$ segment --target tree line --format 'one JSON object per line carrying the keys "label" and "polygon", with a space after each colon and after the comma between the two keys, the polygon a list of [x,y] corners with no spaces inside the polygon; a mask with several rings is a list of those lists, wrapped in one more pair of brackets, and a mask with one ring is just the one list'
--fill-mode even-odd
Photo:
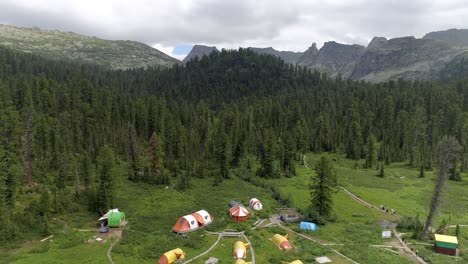
{"label": "tree line", "polygon": [[[87,206],[91,212],[103,212],[112,206],[115,176],[120,174],[135,182],[171,185],[182,190],[188,188],[197,177],[211,177],[215,186],[231,175],[230,171],[247,157],[255,157],[258,163],[257,177],[294,177],[296,164],[306,152],[342,152],[355,161],[364,159],[366,167],[407,160],[412,167],[432,169],[438,141],[445,135],[452,135],[462,144],[464,154],[468,145],[468,82],[461,81],[453,85],[440,85],[428,82],[399,80],[376,84],[331,78],[321,73],[302,67],[288,64],[273,56],[257,54],[248,50],[224,51],[168,68],[135,69],[124,71],[110,71],[100,67],[68,61],[56,61],[0,48],[0,201],[1,237],[6,239],[20,235],[17,228],[39,222],[47,232],[48,214]],[[27,193],[41,193],[41,202],[34,200],[23,209],[16,206],[15,198]],[[453,171],[453,175],[468,167],[466,153]]]}

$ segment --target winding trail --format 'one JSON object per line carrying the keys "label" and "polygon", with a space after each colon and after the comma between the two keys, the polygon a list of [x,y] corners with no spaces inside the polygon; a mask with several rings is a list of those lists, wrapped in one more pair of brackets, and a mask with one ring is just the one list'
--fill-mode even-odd
{"label": "winding trail", "polygon": [[219,233],[218,236],[218,238],[212,246],[206,251],[188,260],[182,263],[185,263],[183,264],[190,263],[192,261],[197,259],[209,253],[220,241],[223,236],[222,233]]}
{"label": "winding trail", "polygon": [[[396,229],[392,229],[392,231],[394,235],[397,239],[400,245],[402,250],[407,256],[413,260],[422,264],[428,264],[423,259],[416,255],[416,253],[411,250],[406,243],[403,242],[401,238],[401,233],[399,234]],[[381,212],[383,211],[378,207],[364,200],[351,192],[342,186],[338,187],[343,190],[350,198],[364,206],[377,210]],[[310,169],[308,166],[306,159],[306,155],[303,155],[303,162],[305,167]]]}
{"label": "winding trail", "polygon": [[250,244],[251,257],[252,261],[251,259],[252,264],[255,264],[255,256],[254,249],[250,241],[244,233],[245,232],[229,232],[225,231],[220,233],[205,231],[209,234],[214,235],[218,235],[218,239],[215,242],[209,249],[202,253],[182,263],[184,264],[189,263],[207,254],[212,250],[213,250],[223,237],[243,237],[246,241],[246,242]]}
{"label": "winding trail", "polygon": [[111,245],[108,250],[106,254],[108,258],[110,263],[113,264],[114,264],[114,262],[111,256],[111,253],[114,246],[120,239],[121,237],[119,236]]}

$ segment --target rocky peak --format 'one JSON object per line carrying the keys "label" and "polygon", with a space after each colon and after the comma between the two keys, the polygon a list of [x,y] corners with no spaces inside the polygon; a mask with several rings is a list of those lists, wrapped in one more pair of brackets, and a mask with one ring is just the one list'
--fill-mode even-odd
{"label": "rocky peak", "polygon": [[367,48],[370,49],[374,49],[379,48],[386,45],[388,40],[384,37],[374,37],[368,45]]}
{"label": "rocky peak", "polygon": [[318,51],[315,41],[303,54],[299,59],[297,64],[308,65],[312,64],[319,52],[319,49]]}
{"label": "rocky peak", "polygon": [[219,52],[219,50],[214,46],[194,45],[192,49],[188,55],[184,58],[183,62],[186,62],[197,57],[200,58],[201,58],[210,54],[213,52]]}

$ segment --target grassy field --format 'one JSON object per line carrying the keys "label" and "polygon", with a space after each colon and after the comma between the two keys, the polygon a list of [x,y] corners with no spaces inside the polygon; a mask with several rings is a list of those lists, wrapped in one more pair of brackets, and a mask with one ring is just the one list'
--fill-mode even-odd
{"label": "grassy field", "polygon": [[[373,169],[369,170],[360,168],[362,164],[358,164],[357,169],[354,161],[349,160],[340,155],[329,155],[333,161],[337,173],[338,183],[368,202],[377,206],[382,205],[396,210],[398,214],[414,217],[418,212],[421,220],[425,220],[434,184],[435,172],[426,172],[426,178],[418,178],[419,171],[410,167],[403,163],[396,163],[385,167],[385,178],[376,177],[377,171]],[[340,251],[362,263],[404,263],[405,259],[400,259],[395,255],[383,256],[388,253],[375,248],[368,248],[369,244],[382,244],[386,241],[380,237],[381,227],[377,224],[383,219],[397,221],[398,217],[363,206],[353,200],[342,191],[334,193],[334,211],[337,216],[337,221],[322,227],[314,235],[326,240],[345,244]],[[313,170],[302,166],[297,168],[297,176],[288,180],[280,179],[263,180],[258,183],[265,186],[273,186],[279,190],[282,199],[290,200],[292,205],[302,210],[306,209],[310,203],[310,195],[308,186],[313,175]],[[464,182],[449,182],[435,226],[437,228],[444,218],[450,224],[465,224],[468,220],[467,208],[468,192],[466,192],[468,178],[463,174]],[[434,263],[453,263],[453,258],[435,253],[432,246],[425,246],[419,251]],[[320,155],[309,154],[306,158],[308,166],[312,169]],[[466,239],[460,239],[460,250],[465,253]],[[461,262],[465,261],[462,257],[457,260]]]}
{"label": "grassy field", "polygon": [[[214,222],[206,229],[215,232],[230,229],[246,232],[254,247],[257,263],[277,263],[298,259],[311,264],[316,257],[326,255],[336,263],[350,263],[335,253],[330,248],[289,233],[293,250],[289,252],[280,251],[269,240],[275,233],[286,234],[285,230],[276,227],[254,230],[250,229],[257,218],[266,218],[275,213],[274,208],[287,205],[304,210],[310,205],[310,194],[308,188],[314,170],[297,165],[297,176],[291,178],[243,180],[236,176],[224,181],[217,187],[212,187],[212,179],[202,178],[193,179],[191,189],[181,192],[170,187],[133,183],[120,176],[116,183],[116,206],[127,214],[128,223],[121,240],[114,248],[112,255],[115,262],[134,264],[155,263],[161,254],[178,246],[187,252],[186,260],[206,251],[218,238],[202,230],[190,233],[188,239],[171,233],[172,227],[180,216],[205,208],[214,216]],[[375,170],[355,168],[355,163],[339,155],[331,155],[338,175],[339,184],[374,205],[382,204],[397,210],[398,214],[412,216],[418,212],[422,220],[425,216],[435,176],[433,172],[427,172],[425,178],[418,178],[418,171],[400,163],[387,166],[385,178],[377,178]],[[387,244],[392,240],[381,239],[379,222],[384,219],[397,221],[399,217],[358,204],[341,190],[333,194],[336,221],[320,227],[319,231],[306,234],[325,241],[341,244],[332,248],[361,263],[412,263],[407,257],[382,249],[369,246]],[[30,241],[17,248],[0,250],[0,263],[107,263],[106,252],[113,240],[109,239],[104,243],[87,244],[82,242],[93,237],[94,232],[75,232],[75,228],[86,229],[95,229],[96,217],[83,211],[72,214],[66,214],[51,222],[53,238],[45,242]],[[451,224],[468,224],[468,215],[464,213],[467,206],[468,195],[465,191],[467,176],[463,175],[465,182],[449,182],[441,212],[438,216],[436,226],[444,219]],[[241,200],[245,205],[251,197],[257,197],[263,202],[265,209],[252,215],[251,220],[241,223],[232,222],[227,214],[228,202],[232,199]],[[202,263],[211,256],[219,258],[221,263],[232,263],[232,245],[239,238],[223,238],[213,251],[191,263]],[[434,263],[452,263],[455,259],[435,253],[432,246],[422,245],[411,245]],[[464,262],[463,255],[467,255],[468,228],[464,228],[460,238],[461,258],[456,259],[460,263]],[[320,155],[309,154],[306,159],[308,166],[312,168]],[[243,168],[234,173],[242,177],[250,173]],[[288,228],[301,232],[296,224],[287,224]],[[449,229],[448,234],[454,233],[456,229]],[[274,197],[285,203],[281,205]]]}

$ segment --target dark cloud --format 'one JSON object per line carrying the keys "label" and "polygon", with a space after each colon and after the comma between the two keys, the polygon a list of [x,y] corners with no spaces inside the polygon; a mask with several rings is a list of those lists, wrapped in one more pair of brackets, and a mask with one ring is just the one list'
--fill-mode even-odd
{"label": "dark cloud", "polygon": [[459,0],[440,0],[386,1],[360,0],[348,1],[338,0],[324,1],[290,0],[286,1],[272,0],[239,0],[235,1],[203,0],[196,1],[184,0],[161,1],[143,0],[136,1],[113,0],[85,0],[72,2],[56,0],[1,0],[0,5],[0,23],[5,23],[22,26],[36,26],[49,29],[56,29],[111,39],[132,39],[162,48],[167,52],[177,45],[189,45],[199,43],[230,48],[241,46],[272,46],[279,49],[304,50],[313,42],[321,43],[331,40],[347,43],[357,43],[365,45],[374,36],[394,37],[412,35],[421,36],[430,31],[452,28],[468,28],[468,21],[465,17],[468,11],[468,2]]}

